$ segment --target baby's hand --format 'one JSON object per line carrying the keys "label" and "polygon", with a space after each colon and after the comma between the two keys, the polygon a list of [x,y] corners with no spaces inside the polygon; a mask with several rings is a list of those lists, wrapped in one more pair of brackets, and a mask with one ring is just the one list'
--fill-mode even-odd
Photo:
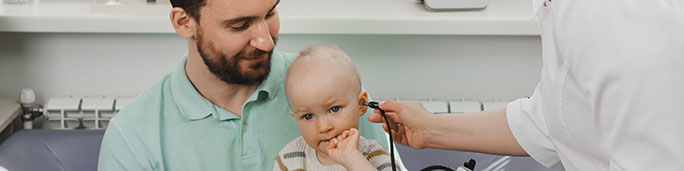
{"label": "baby's hand", "polygon": [[327,150],[329,155],[332,160],[346,167],[353,163],[351,163],[353,157],[363,157],[363,156],[358,149],[359,137],[360,135],[358,129],[353,128],[344,132],[331,140]]}

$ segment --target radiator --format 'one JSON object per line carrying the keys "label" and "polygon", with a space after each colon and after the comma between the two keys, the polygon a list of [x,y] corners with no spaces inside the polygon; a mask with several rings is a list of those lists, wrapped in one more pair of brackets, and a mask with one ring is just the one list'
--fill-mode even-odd
{"label": "radiator", "polygon": [[[47,120],[43,125],[43,129],[104,129],[112,117],[135,97],[133,96],[116,96],[101,95],[97,96],[61,96],[49,98],[49,100],[43,111]],[[495,99],[489,100],[455,99],[444,100],[426,99],[396,98],[380,98],[376,100],[416,101],[421,102],[426,109],[431,112],[436,114],[457,113],[466,113],[475,112],[492,109],[503,108],[510,100]]]}
{"label": "radiator", "polygon": [[134,96],[85,96],[81,97],[77,96],[63,96],[59,97],[52,97],[44,107],[43,113],[47,120],[43,125],[43,129],[105,129],[110,119],[128,103],[132,100]]}

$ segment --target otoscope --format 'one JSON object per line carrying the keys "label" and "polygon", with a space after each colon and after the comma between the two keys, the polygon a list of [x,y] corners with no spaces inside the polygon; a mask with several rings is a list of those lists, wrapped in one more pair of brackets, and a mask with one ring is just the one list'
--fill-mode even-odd
{"label": "otoscope", "polygon": [[[393,171],[396,171],[396,166],[394,156],[394,151],[393,140],[391,130],[391,126],[387,117],[384,110],[382,110],[379,106],[378,102],[372,101],[368,101],[370,102],[364,102],[363,105],[375,109],[379,110],[386,123],[389,136],[390,144],[390,152],[392,168]],[[470,171],[474,170],[475,164],[475,160],[471,159],[467,162],[463,164],[465,165],[458,167],[455,171]],[[453,171],[455,170],[453,169],[445,166],[435,165],[434,166],[430,166],[423,169],[420,171],[440,170]]]}
{"label": "otoscope", "polygon": [[389,136],[390,144],[390,148],[391,166],[393,171],[396,171],[396,167],[394,155],[394,149],[392,135],[391,130],[391,126],[387,117],[384,110],[380,109],[378,102],[372,101],[368,101],[370,102],[364,102],[363,105],[375,109],[379,110],[382,116],[385,120],[387,127]]}

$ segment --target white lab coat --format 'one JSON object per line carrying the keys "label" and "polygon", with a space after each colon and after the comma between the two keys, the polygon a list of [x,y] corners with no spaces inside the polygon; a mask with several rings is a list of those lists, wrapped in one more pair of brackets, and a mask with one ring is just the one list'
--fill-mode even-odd
{"label": "white lab coat", "polygon": [[531,97],[517,100],[507,105],[507,119],[514,136],[529,155],[547,168],[561,161],[566,170],[684,170],[684,0],[553,0],[544,7],[544,1],[537,1],[535,7],[540,7],[537,16],[541,26],[543,50],[543,65],[540,81]]}

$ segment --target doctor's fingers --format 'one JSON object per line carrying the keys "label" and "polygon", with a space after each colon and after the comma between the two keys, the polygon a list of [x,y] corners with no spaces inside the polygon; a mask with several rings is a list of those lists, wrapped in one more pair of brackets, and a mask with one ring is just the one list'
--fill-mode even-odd
{"label": "doctor's fingers", "polygon": [[[386,114],[386,115],[389,120],[389,123],[392,129],[394,129],[391,131],[395,131],[394,128],[395,130],[398,126],[399,127],[406,125],[401,123],[403,123],[396,114],[392,113],[391,113]],[[387,131],[387,122],[385,122],[384,118],[380,117],[381,118],[379,122],[376,123],[381,123],[385,131]],[[369,119],[370,121],[370,118]]]}
{"label": "doctor's fingers", "polygon": [[[385,110],[385,111],[392,122],[397,123],[406,123],[410,125],[416,120],[423,120],[431,114],[421,103],[416,101],[406,102],[399,102],[388,100],[390,101],[380,102],[380,108],[384,110],[383,106],[391,107],[392,110]],[[373,122],[379,123],[379,121],[383,121],[377,118],[380,112],[379,110],[375,109],[373,115],[369,116],[369,120]],[[391,116],[393,113],[396,117]]]}
{"label": "doctor's fingers", "polygon": [[[404,126],[399,124],[397,125],[392,124],[390,128],[391,128],[391,131],[394,135],[394,133],[403,134],[404,132],[404,128],[405,128]],[[384,128],[385,132],[388,132],[389,134],[388,129],[388,128],[386,124],[382,124],[383,130]]]}
{"label": "doctor's fingers", "polygon": [[[401,102],[397,102],[392,100],[387,100],[389,101],[381,101],[378,103],[378,107],[388,114],[391,113],[396,113],[396,111],[401,110],[403,105]],[[374,113],[369,116],[369,121],[377,123],[383,122],[380,110],[374,108]]]}
{"label": "doctor's fingers", "polygon": [[388,101],[382,101],[378,103],[379,108],[382,109],[387,112],[404,113],[421,109],[421,108],[424,109],[423,104],[417,101],[400,102],[391,100],[386,100]]}
{"label": "doctor's fingers", "polygon": [[408,144],[407,138],[408,138],[404,128],[394,128],[393,126],[391,134],[392,136],[392,140],[397,143],[399,143],[403,145],[410,146],[410,144]]}
{"label": "doctor's fingers", "polygon": [[[386,123],[384,118],[380,113],[380,111],[376,109],[368,118],[368,119],[370,122],[379,123]],[[397,113],[391,112],[385,112],[386,115],[390,122],[391,123],[403,123],[397,115]]]}
{"label": "doctor's fingers", "polygon": [[392,100],[389,100],[385,101],[380,101],[378,104],[379,108],[389,112],[393,112],[400,111],[405,107],[406,103],[407,102],[399,102]]}

